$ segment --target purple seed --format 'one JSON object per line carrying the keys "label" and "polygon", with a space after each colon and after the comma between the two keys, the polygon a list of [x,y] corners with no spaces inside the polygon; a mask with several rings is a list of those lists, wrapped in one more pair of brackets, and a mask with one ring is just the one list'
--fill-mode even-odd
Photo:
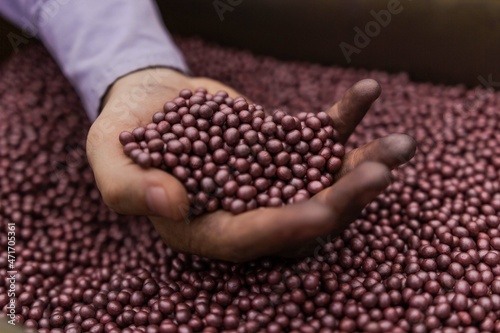
{"label": "purple seed", "polygon": [[148,145],[147,145],[150,152],[162,152],[165,145],[163,141],[159,138],[155,139],[154,139],[148,142]]}
{"label": "purple seed", "polygon": [[125,154],[129,156],[131,152],[137,150],[141,151],[141,150],[138,143],[134,142],[130,142],[126,144],[123,149]]}
{"label": "purple seed", "polygon": [[274,164],[279,167],[280,166],[285,166],[289,164],[290,160],[290,154],[286,152],[282,151],[275,155],[273,161],[274,159]]}
{"label": "purple seed", "polygon": [[305,155],[309,150],[309,146],[306,142],[302,141],[301,141],[294,146],[294,150],[298,153],[302,155]]}
{"label": "purple seed", "polygon": [[206,145],[203,141],[199,140],[198,140],[192,143],[192,150],[196,155],[201,156],[205,156],[207,153],[208,149]]}
{"label": "purple seed", "polygon": [[257,179],[259,177],[263,174],[263,170],[262,166],[258,163],[255,162],[250,164],[249,173],[253,179]]}
{"label": "purple seed", "polygon": [[292,179],[292,172],[288,167],[284,166],[281,166],[277,168],[276,174],[279,179],[286,181]]}
{"label": "purple seed", "polygon": [[319,192],[324,188],[320,181],[314,180],[316,181],[311,181],[307,186],[307,190],[313,195]]}
{"label": "purple seed", "polygon": [[295,123],[295,119],[292,116],[286,115],[281,119],[281,125],[285,131],[290,131],[294,129],[296,125]]}
{"label": "purple seed", "polygon": [[235,128],[228,128],[224,133],[224,135],[223,136],[226,143],[231,146],[235,146],[239,141],[240,137],[238,130]]}
{"label": "purple seed", "polygon": [[[268,151],[262,151],[257,154],[257,160],[261,165],[265,167],[270,165],[272,163],[273,159],[273,158]],[[266,177],[269,178],[271,177]]]}
{"label": "purple seed", "polygon": [[330,172],[332,174],[337,172],[340,170],[342,162],[341,161],[338,157],[332,157],[328,159],[327,166],[328,172]]}
{"label": "purple seed", "polygon": [[240,144],[236,146],[234,150],[234,153],[236,157],[245,158],[249,156],[251,152],[250,148],[248,145],[244,144]]}
{"label": "purple seed", "polygon": [[136,138],[135,137],[131,132],[124,131],[120,133],[119,138],[121,144],[125,146],[127,144],[133,142],[135,142]]}
{"label": "purple seed", "polygon": [[143,168],[148,168],[150,167],[152,162],[151,158],[149,154],[144,152],[142,153],[141,153],[137,156],[136,163]]}
{"label": "purple seed", "polygon": [[200,138],[200,135],[198,129],[194,127],[186,127],[184,131],[184,136],[188,138],[192,143]]}
{"label": "purple seed", "polygon": [[171,140],[167,142],[167,144],[166,148],[168,152],[178,155],[182,153],[184,149],[184,147],[182,143],[180,141],[176,140]]}
{"label": "purple seed", "polygon": [[313,116],[314,117],[310,117],[305,120],[305,124],[314,131],[318,131],[321,127],[322,126],[321,122],[317,117]]}
{"label": "purple seed", "polygon": [[300,131],[296,130],[293,130],[286,134],[285,139],[286,143],[293,146],[294,145],[300,142],[301,139],[304,139],[301,134]]}
{"label": "purple seed", "polygon": [[261,125],[260,130],[264,135],[269,136],[273,135],[276,132],[277,128],[275,123],[273,122],[265,122]]}
{"label": "purple seed", "polygon": [[248,185],[244,185],[239,188],[237,192],[237,197],[243,200],[248,201],[254,198],[257,194],[257,190],[255,187]]}
{"label": "purple seed", "polygon": [[267,142],[265,146],[267,151],[271,153],[272,154],[276,154],[282,151],[283,150],[283,146],[281,141],[276,139],[272,139],[268,141]]}
{"label": "purple seed", "polygon": [[202,118],[206,119],[210,119],[214,113],[214,111],[211,107],[206,104],[202,105],[201,105],[199,110],[199,114]]}
{"label": "purple seed", "polygon": [[246,211],[246,205],[244,201],[239,199],[234,199],[236,200],[233,200],[230,206],[231,212],[234,214],[240,214]]}
{"label": "purple seed", "polygon": [[208,149],[209,147],[210,151],[214,152],[219,149],[223,148],[224,144],[224,141],[222,137],[218,136],[212,136],[209,140],[208,145]]}
{"label": "purple seed", "polygon": [[312,157],[308,159],[308,166],[312,168],[322,169],[325,165],[326,161],[325,160],[322,156],[316,155],[317,156],[312,156]]}

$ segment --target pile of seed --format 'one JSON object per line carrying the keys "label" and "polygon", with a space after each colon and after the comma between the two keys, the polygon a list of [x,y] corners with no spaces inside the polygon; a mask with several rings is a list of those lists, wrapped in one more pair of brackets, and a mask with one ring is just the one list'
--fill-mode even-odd
{"label": "pile of seed", "polygon": [[223,80],[269,110],[323,110],[357,80],[370,77],[382,82],[383,94],[352,137],[347,150],[389,133],[404,132],[417,138],[419,149],[414,159],[395,173],[395,182],[365,209],[362,215],[339,237],[320,240],[313,257],[294,261],[264,259],[242,264],[231,264],[174,252],[164,244],[150,223],[144,218],[117,216],[103,205],[85,158],[84,142],[89,124],[74,93],[46,52],[39,46],[33,45],[17,54],[0,68],[0,300],[1,313],[7,313],[8,296],[7,223],[14,222],[16,226],[16,308],[18,321],[38,332],[252,332],[264,331],[323,332],[500,332],[500,115],[500,94],[485,90],[411,83],[406,76],[278,61],[185,39],[179,42],[194,73]]}
{"label": "pile of seed", "polygon": [[333,127],[333,120],[325,113],[300,112],[295,118],[278,109],[267,117],[261,105],[248,103],[243,97],[231,98],[224,90],[212,95],[202,88],[194,92],[186,89],[181,91],[178,97],[164,104],[164,111],[153,115],[152,122],[144,127],[138,127],[131,132],[125,131],[121,133],[119,139],[126,154],[142,167],[157,167],[171,173],[186,186],[193,216],[223,208],[236,215],[258,207],[275,207],[304,201],[333,183],[333,176],[340,168],[344,150],[343,145],[335,141],[337,132]]}

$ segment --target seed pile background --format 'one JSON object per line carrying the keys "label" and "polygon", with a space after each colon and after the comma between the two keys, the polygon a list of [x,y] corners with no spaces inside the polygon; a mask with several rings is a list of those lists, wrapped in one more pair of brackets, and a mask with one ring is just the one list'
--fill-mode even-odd
{"label": "seed pile background", "polygon": [[499,94],[482,90],[411,83],[406,76],[283,62],[209,45],[195,40],[178,40],[194,72],[227,82],[268,109],[282,107],[286,110],[322,110],[339,98],[348,87],[359,79],[370,77],[381,82],[384,92],[351,140],[348,149],[392,132],[404,132],[414,136],[420,145],[413,161],[396,171],[396,182],[365,209],[364,214],[339,237],[318,242],[315,257],[289,262],[268,259],[236,265],[175,253],[164,245],[152,226],[143,218],[118,217],[102,204],[84,155],[85,134],[89,124],[74,93],[46,52],[36,44],[15,56],[0,68],[0,237],[0,309],[7,303],[6,225],[10,220],[17,223],[18,319],[41,332],[134,332],[174,332],[177,324],[179,332],[232,330],[243,332],[294,330],[298,332],[364,331],[423,332],[459,332],[500,331],[500,218],[500,167]]}

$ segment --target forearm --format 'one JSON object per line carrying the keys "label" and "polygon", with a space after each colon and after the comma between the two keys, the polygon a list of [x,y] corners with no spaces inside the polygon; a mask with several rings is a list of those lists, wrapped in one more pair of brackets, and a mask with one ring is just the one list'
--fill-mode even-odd
{"label": "forearm", "polygon": [[79,94],[90,118],[94,119],[97,115],[101,99],[108,88],[116,79],[138,69],[154,66],[171,67],[181,71],[188,71],[180,52],[173,43],[160,18],[154,2],[150,0],[135,1],[131,0],[98,0],[72,1],[59,3],[41,0],[19,0],[11,3],[6,1],[0,4],[0,12],[22,28],[41,39],[58,63]]}

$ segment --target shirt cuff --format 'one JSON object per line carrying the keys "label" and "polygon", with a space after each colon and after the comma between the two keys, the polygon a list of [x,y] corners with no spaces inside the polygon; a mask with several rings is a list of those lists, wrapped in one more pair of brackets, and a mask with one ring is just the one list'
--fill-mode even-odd
{"label": "shirt cuff", "polygon": [[186,73],[189,71],[180,54],[168,52],[160,50],[160,52],[155,54],[140,52],[136,54],[128,54],[127,57],[115,62],[112,66],[107,67],[95,72],[79,83],[77,87],[80,96],[85,109],[91,120],[94,120],[98,115],[100,111],[101,101],[111,85],[119,78],[137,70],[153,67],[168,67]]}
{"label": "shirt cuff", "polygon": [[94,120],[98,114],[101,99],[111,84],[120,77],[137,70],[154,66],[169,67],[184,72],[188,72],[188,68],[179,50],[164,26],[155,3],[151,0],[91,0],[63,2],[48,18],[46,14],[55,2],[41,0],[32,14],[37,26],[40,38],[61,67],[65,75],[74,86],[80,97],[90,119]]}

